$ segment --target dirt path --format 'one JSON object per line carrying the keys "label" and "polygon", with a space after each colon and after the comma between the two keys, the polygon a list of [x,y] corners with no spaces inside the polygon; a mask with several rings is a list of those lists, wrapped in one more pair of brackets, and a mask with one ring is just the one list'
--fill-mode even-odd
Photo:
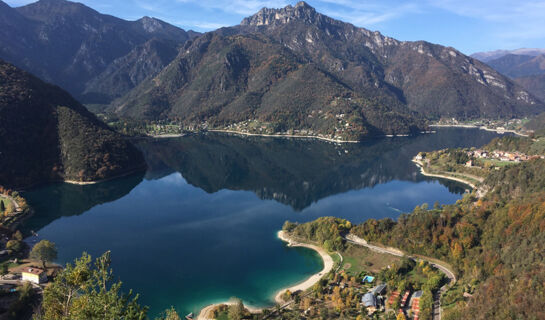
{"label": "dirt path", "polygon": [[[429,173],[425,171],[423,163],[419,160],[413,159],[412,161],[417,164],[421,171],[421,174],[425,176],[435,177],[442,178],[450,180],[452,180],[463,183],[470,186],[474,189],[476,189],[477,188],[475,184],[468,180],[450,175],[438,173]],[[467,174],[457,173],[455,173],[461,176],[465,176],[470,179],[473,179],[480,182],[484,181],[485,180],[481,177],[476,176]]]}

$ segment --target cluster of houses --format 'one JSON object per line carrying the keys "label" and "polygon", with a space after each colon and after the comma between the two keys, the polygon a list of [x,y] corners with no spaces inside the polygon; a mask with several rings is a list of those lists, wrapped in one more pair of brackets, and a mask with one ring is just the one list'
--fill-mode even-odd
{"label": "cluster of houses", "polygon": [[[511,152],[495,150],[496,151],[491,152],[484,150],[478,149],[476,150],[468,151],[468,156],[473,158],[486,159],[492,159],[501,161],[514,162],[519,162],[526,161],[539,158],[545,158],[545,156],[539,156],[535,155],[533,156],[529,156],[520,152]],[[465,166],[473,166],[471,159]]]}
{"label": "cluster of houses", "polygon": [[371,314],[380,309],[384,304],[384,299],[383,295],[386,291],[386,284],[382,284],[376,286],[362,296],[361,303],[366,307],[369,314]]}
{"label": "cluster of houses", "polygon": [[[367,310],[369,315],[371,315],[377,311],[379,311],[391,308],[396,300],[399,299],[400,293],[398,290],[391,292],[386,301],[385,297],[387,289],[387,284],[381,284],[374,287],[368,292],[363,295],[361,299],[361,303]],[[411,312],[411,318],[414,320],[419,320],[420,310],[419,306],[423,291],[420,290],[415,292],[408,290],[406,290],[400,300],[398,313],[404,313],[407,318],[409,309]],[[364,278],[363,283],[367,280]]]}

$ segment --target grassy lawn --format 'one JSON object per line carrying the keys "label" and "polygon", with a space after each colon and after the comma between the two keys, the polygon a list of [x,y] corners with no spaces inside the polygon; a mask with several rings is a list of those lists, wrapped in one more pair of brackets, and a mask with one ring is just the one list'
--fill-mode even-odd
{"label": "grassy lawn", "polygon": [[344,262],[344,269],[351,275],[357,275],[363,271],[377,273],[382,269],[388,266],[400,261],[400,258],[392,255],[378,253],[364,247],[358,246],[350,245],[343,254]]}
{"label": "grassy lawn", "polygon": [[484,162],[493,166],[502,167],[509,165],[516,164],[513,162],[503,161],[492,159],[485,159]]}
{"label": "grassy lawn", "polygon": [[462,173],[450,172],[444,172],[443,174],[447,176],[450,176],[471,182],[471,183],[476,184],[480,183],[481,182],[473,178],[467,176]]}
{"label": "grassy lawn", "polygon": [[[335,265],[338,265],[336,264],[340,263],[340,258],[338,254],[336,253],[331,253],[330,255]],[[343,257],[344,259],[344,256]]]}
{"label": "grassy lawn", "polygon": [[5,210],[6,210],[12,206],[10,201],[6,198],[2,196],[0,196],[0,202],[3,202]]}

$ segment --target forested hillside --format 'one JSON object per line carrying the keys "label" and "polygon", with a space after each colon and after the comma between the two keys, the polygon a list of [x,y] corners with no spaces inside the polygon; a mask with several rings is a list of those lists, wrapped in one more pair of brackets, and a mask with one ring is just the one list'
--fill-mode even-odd
{"label": "forested hillside", "polygon": [[[404,214],[395,222],[391,220],[370,220],[353,228],[352,232],[368,240],[401,248],[406,251],[435,257],[447,261],[457,269],[462,281],[443,298],[445,319],[542,319],[545,315],[545,303],[542,298],[545,287],[545,232],[545,160],[538,159],[507,167],[490,174],[483,183],[491,190],[484,198],[478,199],[471,195],[454,205],[439,206],[429,209],[427,205],[417,208],[410,214]],[[471,297],[466,299],[461,295],[465,292]]]}
{"label": "forested hillside", "polygon": [[107,127],[62,89],[45,83],[33,76],[7,63],[0,60],[0,185],[11,187],[23,187],[46,182],[64,180],[71,180],[79,182],[85,182],[109,178],[145,167],[142,155],[131,143]]}

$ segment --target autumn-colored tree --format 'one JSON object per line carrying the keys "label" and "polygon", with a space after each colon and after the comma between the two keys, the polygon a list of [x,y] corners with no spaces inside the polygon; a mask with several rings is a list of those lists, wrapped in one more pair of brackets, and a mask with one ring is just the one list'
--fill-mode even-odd
{"label": "autumn-colored tree", "polygon": [[399,312],[396,318],[396,320],[406,320],[406,317],[404,313],[403,312]]}
{"label": "autumn-colored tree", "polygon": [[302,298],[300,306],[302,310],[308,310],[310,308],[312,301],[310,298],[307,297],[303,299]]}

